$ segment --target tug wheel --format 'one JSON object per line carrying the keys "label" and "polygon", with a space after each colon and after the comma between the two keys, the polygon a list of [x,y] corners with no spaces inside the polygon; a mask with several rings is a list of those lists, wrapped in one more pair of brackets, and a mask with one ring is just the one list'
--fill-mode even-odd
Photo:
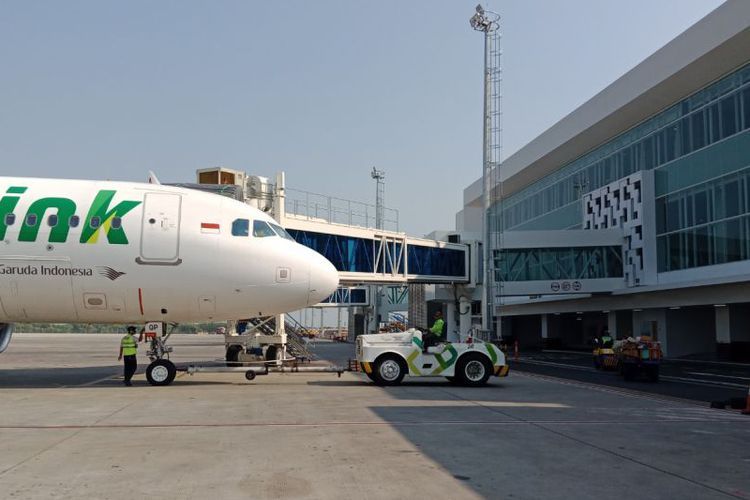
{"label": "tug wheel", "polygon": [[376,360],[373,369],[373,380],[377,385],[386,386],[392,386],[400,384],[406,374],[407,367],[403,359],[394,354],[385,354]]}
{"label": "tug wheel", "polygon": [[459,358],[456,369],[456,375],[458,379],[463,385],[475,387],[485,385],[492,373],[492,365],[485,355],[474,353],[470,353]]}

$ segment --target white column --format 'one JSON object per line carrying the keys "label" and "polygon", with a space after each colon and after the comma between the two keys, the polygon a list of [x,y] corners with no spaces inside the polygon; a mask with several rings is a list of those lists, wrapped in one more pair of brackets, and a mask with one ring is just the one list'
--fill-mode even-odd
{"label": "white column", "polygon": [[541,338],[544,339],[548,339],[549,337],[548,322],[548,314],[542,314],[541,317]]}
{"label": "white column", "polygon": [[286,225],[285,220],[286,213],[285,212],[285,172],[279,172],[276,176],[276,190],[273,201],[273,214],[276,221],[283,227]]}
{"label": "white column", "polygon": [[730,312],[729,307],[714,307],[715,317],[716,341],[718,343],[727,344],[731,342],[730,317]]}
{"label": "white column", "polygon": [[613,338],[618,338],[617,325],[617,317],[615,311],[609,311],[608,314],[608,327],[609,335]]}

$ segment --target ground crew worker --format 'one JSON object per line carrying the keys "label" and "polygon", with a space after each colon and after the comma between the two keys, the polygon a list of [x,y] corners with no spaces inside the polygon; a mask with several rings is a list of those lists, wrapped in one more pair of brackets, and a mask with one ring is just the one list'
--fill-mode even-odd
{"label": "ground crew worker", "polygon": [[432,345],[436,345],[438,342],[442,341],[443,330],[444,326],[444,322],[442,318],[442,312],[438,310],[434,316],[435,319],[433,324],[429,331],[423,334],[423,351],[427,353],[427,348]]}
{"label": "ground crew worker", "polygon": [[130,325],[127,329],[127,333],[121,340],[118,361],[124,359],[124,386],[132,386],[131,379],[137,369],[137,341],[135,337],[136,328]]}

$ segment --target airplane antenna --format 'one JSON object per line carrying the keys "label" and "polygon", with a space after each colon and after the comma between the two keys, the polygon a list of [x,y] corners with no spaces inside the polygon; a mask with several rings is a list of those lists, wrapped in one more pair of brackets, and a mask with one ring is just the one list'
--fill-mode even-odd
{"label": "airplane antenna", "polygon": [[161,183],[154,172],[150,170],[149,169],[148,178],[148,182],[149,184],[153,184],[160,185]]}

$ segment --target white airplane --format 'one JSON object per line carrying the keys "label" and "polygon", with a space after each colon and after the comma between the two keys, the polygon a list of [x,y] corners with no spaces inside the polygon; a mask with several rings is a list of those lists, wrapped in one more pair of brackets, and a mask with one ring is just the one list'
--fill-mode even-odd
{"label": "white airplane", "polygon": [[98,323],[193,322],[268,316],[296,310],[318,303],[334,292],[338,284],[338,272],[325,257],[295,242],[270,216],[244,203],[210,193],[156,184],[98,181],[0,177],[0,353],[9,346],[13,322],[93,322]]}

